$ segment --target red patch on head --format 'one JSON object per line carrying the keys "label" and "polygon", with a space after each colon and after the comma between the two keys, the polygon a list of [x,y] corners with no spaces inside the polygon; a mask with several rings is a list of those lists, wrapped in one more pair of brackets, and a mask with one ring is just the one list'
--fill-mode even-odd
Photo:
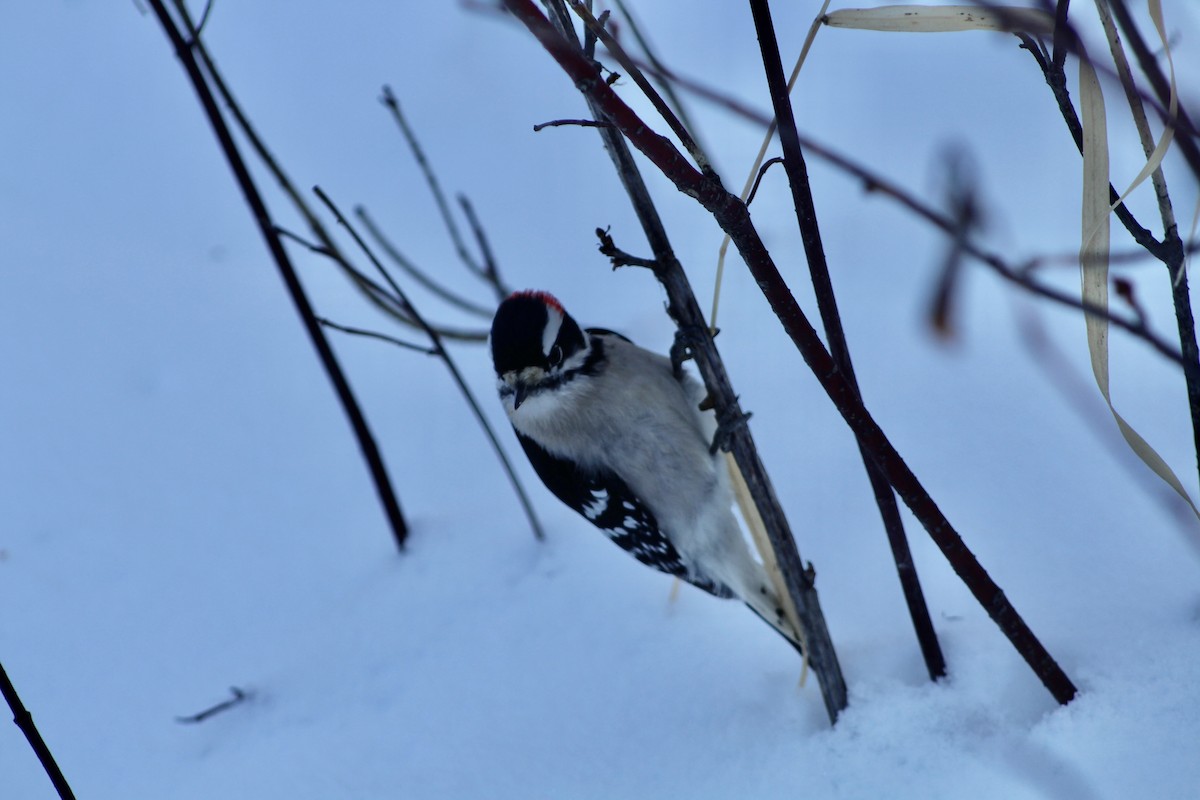
{"label": "red patch on head", "polygon": [[547,292],[539,290],[524,290],[515,292],[509,297],[526,297],[539,300],[549,307],[556,310],[561,314],[565,314],[563,306],[554,296]]}

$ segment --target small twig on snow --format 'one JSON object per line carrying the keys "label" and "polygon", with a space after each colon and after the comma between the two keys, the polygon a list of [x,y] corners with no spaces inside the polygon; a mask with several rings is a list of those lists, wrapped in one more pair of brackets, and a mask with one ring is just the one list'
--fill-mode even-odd
{"label": "small twig on snow", "polygon": [[217,703],[195,714],[174,717],[177,722],[183,724],[198,724],[218,714],[228,710],[248,700],[253,695],[236,686],[230,687],[231,698]]}

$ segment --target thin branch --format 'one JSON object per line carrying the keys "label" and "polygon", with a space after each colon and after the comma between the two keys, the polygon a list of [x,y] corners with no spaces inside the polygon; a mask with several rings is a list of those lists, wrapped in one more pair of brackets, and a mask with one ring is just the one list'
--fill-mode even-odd
{"label": "thin branch", "polygon": [[[840,316],[823,246],[813,197],[768,2],[764,0],[749,0],[774,111],[798,225],[830,354],[852,393],[861,403],[861,396]],[[881,468],[874,463],[860,438],[859,449],[883,523],[914,629],[931,681],[945,677],[946,665],[921,587],[895,496]]]}
{"label": "thin branch", "polygon": [[[530,0],[505,0],[505,6],[520,20],[599,111],[682,192],[697,200],[732,238],[760,288],[809,367],[854,433],[983,607],[1060,704],[1069,702],[1076,695],[1076,688],[967,547],[858,398],[796,302],[753,225],[745,205],[717,181],[695,170],[666,138],[656,133],[600,79],[594,65],[566,42]],[[748,465],[735,445],[734,452],[745,473]]]}
{"label": "thin branch", "polygon": [[[162,0],[148,0],[186,72],[273,260],[354,432],[398,548],[403,549],[408,529],[380,452],[351,387],[326,338],[259,191],[236,144],[189,44],[167,11]],[[187,16],[184,20],[194,40],[196,31]]]}
{"label": "thin branch", "polygon": [[37,729],[30,712],[26,709],[2,664],[0,664],[0,690],[13,714],[13,721],[25,736],[59,796],[63,800],[74,800],[75,796],[48,746]]}
{"label": "thin branch", "polygon": [[356,244],[388,284],[397,297],[403,302],[414,319],[431,341],[436,355],[442,360],[486,435],[502,465],[515,491],[529,521],[534,535],[539,541],[545,538],[541,524],[527,495],[522,484],[491,426],[453,359],[445,347],[439,332],[425,321],[370,248],[329,197],[319,187],[314,187],[314,192],[330,211],[340,225],[344,227]]}
{"label": "thin branch", "polygon": [[[340,250],[332,250],[320,244],[309,241],[289,230],[277,225],[275,230],[284,238],[292,241],[319,255],[336,262],[353,283],[372,299],[376,306],[382,308],[394,319],[404,318],[410,327],[419,328],[410,315],[407,307],[401,299],[393,295],[388,288],[383,286],[357,268],[353,263],[349,262]],[[441,337],[448,340],[471,343],[485,342],[489,333],[485,330],[476,330],[453,328],[443,325],[432,325]]]}
{"label": "thin branch", "polygon": [[497,261],[483,226],[476,213],[473,205],[465,194],[460,193],[457,197],[461,209],[470,227],[483,261],[484,277],[487,282],[492,285],[497,298],[507,298],[513,291],[505,284],[500,275]]}
{"label": "thin branch", "polygon": [[380,340],[407,349],[429,355],[440,355],[436,349],[403,340],[378,332],[339,324],[320,316],[317,320],[324,326],[351,335]]}
{"label": "thin branch", "polygon": [[[1095,0],[1095,6],[1109,43],[1117,75],[1123,90],[1146,157],[1150,159],[1156,146],[1148,121],[1142,96],[1136,84],[1116,27],[1109,12],[1107,0]],[[1177,226],[1162,167],[1159,163],[1151,175],[1163,223],[1164,239],[1170,237]]]}
{"label": "thin branch", "polygon": [[769,168],[776,164],[782,164],[784,160],[782,156],[770,158],[763,163],[758,171],[751,189],[746,198],[746,205],[752,204],[759,188],[760,184]]}
{"label": "thin branch", "polygon": [[420,143],[402,111],[398,101],[390,86],[386,85],[382,87],[381,103],[388,108],[401,132],[413,157],[421,171],[432,194],[444,224],[459,258],[469,271],[486,281],[487,275],[485,270],[468,250],[437,177]]}
{"label": "thin branch", "polygon": [[485,307],[461,296],[432,279],[399,250],[397,246],[389,240],[362,205],[354,207],[354,214],[364,226],[368,234],[391,260],[398,267],[424,288],[450,305],[473,315],[490,320],[494,313],[494,308]]}

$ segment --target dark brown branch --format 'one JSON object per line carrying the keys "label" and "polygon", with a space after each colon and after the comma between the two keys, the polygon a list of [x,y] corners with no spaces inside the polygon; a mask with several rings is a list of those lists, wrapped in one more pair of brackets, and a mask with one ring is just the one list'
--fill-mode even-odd
{"label": "dark brown branch", "polygon": [[[801,147],[768,0],[749,0],[772,102],[799,229],[830,354],[851,391],[862,401],[839,312],[826,259],[803,151]],[[883,523],[914,629],[930,678],[936,681],[946,674],[946,665],[926,604],[894,493],[880,467],[875,464],[860,440],[859,449]]]}
{"label": "dark brown branch", "polygon": [[0,664],[0,691],[13,714],[13,721],[23,733],[61,799],[62,800],[74,800],[75,796],[48,746],[41,735],[34,722],[31,714],[24,705],[2,664]]}
{"label": "dark brown branch", "polygon": [[657,274],[663,268],[661,262],[656,258],[647,258],[635,256],[617,247],[606,229],[597,228],[595,232],[600,243],[599,252],[609,258],[614,270],[625,267],[633,266],[646,268]]}
{"label": "dark brown branch", "polygon": [[[148,0],[185,70],[255,221],[298,314],[352,427],[398,548],[403,549],[408,529],[380,452],[364,415],[315,315],[310,302],[278,233],[263,199],[236,144],[190,46],[160,0]],[[189,18],[184,17],[194,40],[195,32]]]}
{"label": "dark brown branch", "polygon": [[[834,362],[788,288],[753,225],[745,205],[716,181],[700,173],[662,136],[653,132],[601,79],[593,64],[566,42],[530,0],[505,0],[505,6],[521,21],[600,112],[682,192],[696,199],[731,237],[747,265],[798,350],[851,429],[977,599],[1059,703],[1068,703],[1076,694],[1075,687],[968,548],[873,419]],[[736,446],[733,451],[745,474],[749,465],[742,460],[749,455]]]}
{"label": "dark brown branch", "polygon": [[526,515],[534,535],[539,541],[545,538],[541,524],[521,482],[490,424],[452,357],[446,348],[438,331],[426,322],[371,249],[328,196],[319,187],[314,187],[314,192],[351,236],[355,243],[388,284],[391,289],[432,343],[434,354],[442,360],[496,453]]}

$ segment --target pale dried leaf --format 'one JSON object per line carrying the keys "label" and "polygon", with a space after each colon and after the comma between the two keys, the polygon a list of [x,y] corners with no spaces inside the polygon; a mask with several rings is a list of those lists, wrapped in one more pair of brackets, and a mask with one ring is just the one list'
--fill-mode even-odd
{"label": "pale dried leaf", "polygon": [[797,636],[803,655],[803,661],[800,682],[801,687],[805,684],[809,668],[808,647],[798,614],[778,564],[776,556],[764,523],[752,498],[747,484],[732,454],[725,452],[725,460],[735,498],[759,555],[783,608],[786,619]]}
{"label": "pale dried leaf", "polygon": [[1022,7],[938,6],[912,5],[898,5],[866,9],[840,9],[825,16],[825,23],[831,27],[892,32],[954,32],[972,30],[987,30],[1048,35],[1054,31],[1054,16],[1046,11]]}

